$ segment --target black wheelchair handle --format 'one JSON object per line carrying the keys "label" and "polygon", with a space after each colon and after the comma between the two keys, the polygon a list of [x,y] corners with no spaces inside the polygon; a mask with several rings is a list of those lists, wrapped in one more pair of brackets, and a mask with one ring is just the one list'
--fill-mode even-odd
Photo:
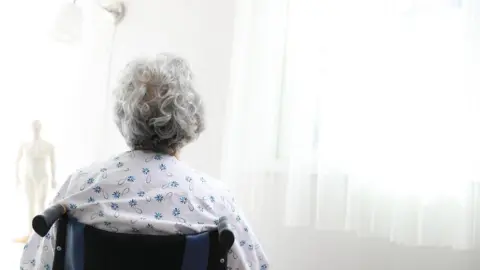
{"label": "black wheelchair handle", "polygon": [[226,217],[222,217],[219,219],[219,223],[217,227],[218,228],[220,245],[228,251],[233,245],[235,238],[233,231],[231,229]]}
{"label": "black wheelchair handle", "polygon": [[48,233],[50,229],[56,221],[62,217],[67,211],[65,206],[60,204],[57,204],[52,206],[47,209],[41,214],[34,217],[32,221],[32,225],[33,229],[36,233],[42,237],[44,237]]}

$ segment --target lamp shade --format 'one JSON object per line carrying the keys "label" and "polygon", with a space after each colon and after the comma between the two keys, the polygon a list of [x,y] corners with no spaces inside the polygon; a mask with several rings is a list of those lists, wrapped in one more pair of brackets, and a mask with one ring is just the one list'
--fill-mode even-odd
{"label": "lamp shade", "polygon": [[74,3],[65,3],[60,9],[55,22],[53,32],[52,34],[54,39],[61,42],[70,43],[74,43],[79,42],[82,38],[82,25],[83,19],[82,10],[79,6]]}

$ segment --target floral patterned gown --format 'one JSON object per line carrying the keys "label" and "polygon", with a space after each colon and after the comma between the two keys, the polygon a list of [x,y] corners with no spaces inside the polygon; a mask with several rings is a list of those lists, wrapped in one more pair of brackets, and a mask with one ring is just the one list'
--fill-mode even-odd
{"label": "floral patterned gown", "polygon": [[[235,232],[236,240],[229,254],[227,270],[268,269],[268,262],[261,247],[229,190],[220,182],[194,170],[174,157],[142,151],[130,151],[122,154],[108,161],[94,164],[71,175],[60,189],[53,203],[61,203],[67,206],[71,215],[80,222],[104,230],[125,233],[156,234],[185,234],[214,229],[220,216],[226,216]],[[32,269],[51,270],[53,261],[53,247],[55,243],[55,225],[44,238],[34,234],[24,248],[20,269]]]}

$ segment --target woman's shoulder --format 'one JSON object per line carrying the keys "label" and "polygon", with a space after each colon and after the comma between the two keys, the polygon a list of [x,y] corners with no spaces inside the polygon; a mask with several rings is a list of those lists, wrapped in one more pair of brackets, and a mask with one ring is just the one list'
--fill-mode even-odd
{"label": "woman's shoulder", "polygon": [[207,173],[200,171],[196,170],[192,170],[191,173],[192,177],[191,178],[195,181],[195,185],[200,189],[202,189],[212,193],[216,193],[221,194],[230,193],[230,188],[229,188],[227,183],[216,177],[212,176]]}
{"label": "woman's shoulder", "polygon": [[65,185],[68,185],[68,193],[74,193],[77,191],[83,191],[86,187],[95,183],[97,184],[106,180],[128,172],[132,166],[135,161],[136,160],[132,159],[131,160],[123,158],[123,153],[110,158],[106,158],[102,160],[98,160],[93,162],[88,165],[81,167],[70,174],[65,182]]}

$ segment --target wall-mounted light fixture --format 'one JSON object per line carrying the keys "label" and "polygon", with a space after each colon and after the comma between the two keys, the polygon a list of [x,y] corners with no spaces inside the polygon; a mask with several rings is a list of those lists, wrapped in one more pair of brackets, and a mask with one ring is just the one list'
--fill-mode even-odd
{"label": "wall-mounted light fixture", "polygon": [[123,2],[119,1],[116,1],[108,5],[102,5],[101,7],[106,11],[113,17],[114,23],[116,25],[120,23],[123,19],[125,15],[125,6]]}
{"label": "wall-mounted light fixture", "polygon": [[[82,8],[76,3],[76,0],[66,3],[61,7],[56,19],[53,31],[53,38],[61,42],[70,43],[75,43],[79,42],[82,38],[82,34],[83,14]],[[121,1],[109,1],[112,3],[106,4],[99,3],[99,7],[106,11],[113,19],[115,25],[119,24],[125,16],[125,4]]]}

